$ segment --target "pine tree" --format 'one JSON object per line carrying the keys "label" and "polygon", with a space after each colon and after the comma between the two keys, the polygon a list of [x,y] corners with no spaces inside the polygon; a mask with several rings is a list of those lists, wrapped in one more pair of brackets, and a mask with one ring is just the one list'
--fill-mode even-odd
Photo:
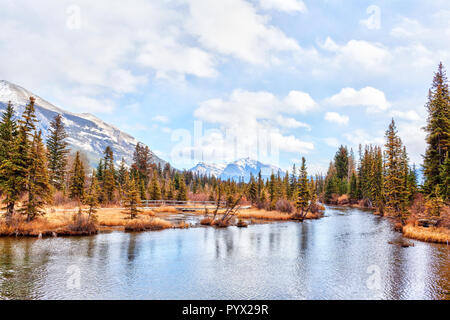
{"label": "pine tree", "polygon": [[342,180],[347,179],[348,175],[349,167],[349,163],[348,152],[347,148],[341,145],[338,151],[335,156],[335,161],[334,161],[336,169],[337,179]]}
{"label": "pine tree", "polygon": [[14,213],[16,203],[21,197],[26,189],[30,169],[32,160],[32,145],[31,147],[32,132],[35,128],[36,117],[34,109],[35,98],[30,97],[30,102],[26,107],[21,119],[19,121],[19,126],[16,132],[14,121],[12,116],[13,112],[11,105],[2,116],[2,131],[1,135],[5,138],[9,136],[14,138],[13,140],[1,142],[4,154],[7,154],[0,164],[0,188],[4,197],[3,201],[6,205],[6,215],[8,222]]}
{"label": "pine tree", "polygon": [[173,183],[173,182],[174,181],[170,180],[168,189],[167,196],[166,195],[167,200],[174,200],[175,197],[174,192],[174,188],[175,190]]}
{"label": "pine tree", "polygon": [[150,194],[150,199],[153,200],[161,200],[161,198],[162,198],[160,185],[157,177],[155,175],[152,180]]}
{"label": "pine tree", "polygon": [[177,200],[180,201],[186,201],[188,200],[187,193],[187,187],[185,183],[184,177],[182,175],[179,180],[179,187],[177,196]]}
{"label": "pine tree", "polygon": [[70,195],[69,195],[71,199],[75,199],[80,203],[84,197],[85,180],[86,180],[85,176],[85,172],[83,163],[80,158],[80,153],[81,152],[77,151],[71,172],[71,176],[69,186]]}
{"label": "pine tree", "polygon": [[445,160],[446,155],[450,150],[450,96],[448,82],[443,64],[441,62],[434,77],[432,87],[429,92],[428,101],[426,105],[428,111],[427,126],[424,128],[427,133],[426,141],[427,147],[424,159],[424,179],[425,177],[424,188],[425,191],[429,196],[437,194],[434,191],[435,186],[442,184],[440,171]]}
{"label": "pine tree", "polygon": [[117,181],[119,185],[119,186],[123,187],[124,183],[125,175],[128,173],[126,167],[124,158],[122,158],[119,168],[119,169],[117,173]]}
{"label": "pine tree", "polygon": [[254,204],[258,201],[257,189],[257,186],[254,178],[253,175],[252,175],[250,179],[249,185],[250,183],[249,190],[249,199],[253,205]]}
{"label": "pine tree", "polygon": [[0,165],[3,160],[8,160],[11,150],[13,150],[14,141],[17,136],[17,124],[14,118],[15,113],[13,108],[11,102],[9,102],[5,110],[2,115],[0,125]]}
{"label": "pine tree", "polygon": [[307,213],[307,210],[311,195],[309,189],[307,173],[306,162],[304,157],[302,157],[302,162],[300,170],[300,176],[299,174],[298,184],[297,191],[298,189],[297,197],[296,206],[299,211],[301,217],[305,217]]}
{"label": "pine tree", "polygon": [[51,186],[48,173],[46,151],[42,139],[42,134],[39,130],[39,133],[35,133],[31,147],[31,161],[25,186],[25,190],[27,193],[27,198],[20,211],[27,216],[27,221],[32,221],[36,216],[46,214],[42,209],[44,205],[51,202],[52,189]]}
{"label": "pine tree", "polygon": [[399,216],[403,214],[405,209],[404,203],[405,199],[405,187],[404,166],[403,151],[401,139],[397,136],[397,132],[394,120],[393,119],[386,133],[385,156],[385,166],[384,193],[388,210],[392,211]]}
{"label": "pine tree", "polygon": [[414,163],[412,167],[409,171],[408,176],[407,180],[408,179],[407,187],[409,196],[409,202],[411,203],[413,200],[418,191],[418,180],[417,176],[416,167]]}
{"label": "pine tree", "polygon": [[34,97],[30,97],[30,101],[25,108],[24,113],[23,111],[22,117],[19,121],[20,125],[24,128],[24,130],[28,135],[28,136],[31,140],[32,134],[32,132],[36,130],[36,126],[37,118],[35,113],[35,109],[34,105],[35,103],[35,99]]}
{"label": "pine tree", "polygon": [[358,198],[358,196],[357,191],[358,193],[357,186],[357,177],[355,173],[356,172],[352,172],[350,180],[350,190],[349,195],[350,193],[350,199],[353,200],[357,200]]}
{"label": "pine tree", "polygon": [[124,213],[129,213],[130,215],[130,219],[134,219],[140,211],[139,211],[138,207],[140,203],[140,201],[139,192],[137,187],[135,178],[134,177],[130,180],[131,179],[126,179],[125,192],[125,208],[129,209]]}
{"label": "pine tree", "polygon": [[97,179],[95,170],[93,170],[91,178],[91,182],[89,186],[89,188],[83,199],[83,203],[88,206],[88,217],[90,221],[90,219],[94,219],[96,218],[95,213],[97,212],[97,208],[99,205],[99,187]]}
{"label": "pine tree", "polygon": [[3,201],[6,205],[6,216],[10,219],[14,211],[14,206],[15,200],[20,192],[20,186],[18,183],[14,172],[16,167],[17,151],[17,124],[14,118],[14,110],[10,101],[5,111],[3,112],[0,124],[0,191],[5,197]]}
{"label": "pine tree", "polygon": [[67,148],[68,144],[65,140],[67,137],[62,119],[62,117],[59,113],[50,123],[49,137],[47,138],[48,163],[50,178],[51,183],[56,189],[61,190],[65,177],[67,162],[67,156],[69,151]]}
{"label": "pine tree", "polygon": [[106,146],[104,153],[104,164],[103,179],[102,188],[105,195],[105,201],[111,202],[114,198],[115,184],[115,176],[114,159],[113,152],[110,146]]}

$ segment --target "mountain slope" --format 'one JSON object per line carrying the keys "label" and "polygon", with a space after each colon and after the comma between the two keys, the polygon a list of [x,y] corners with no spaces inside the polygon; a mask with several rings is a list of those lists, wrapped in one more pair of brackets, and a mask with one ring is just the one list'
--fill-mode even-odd
{"label": "mountain slope", "polygon": [[224,180],[231,179],[236,180],[243,179],[247,182],[249,180],[251,175],[256,177],[260,171],[263,178],[265,179],[269,178],[272,173],[277,174],[278,172],[283,173],[283,170],[275,166],[267,164],[264,164],[258,161],[247,158],[243,158],[228,164],[207,164],[202,162],[198,164],[189,170],[196,173],[210,176],[213,175]]}
{"label": "mountain slope", "polygon": [[[81,114],[77,114],[65,111],[53,105],[27,90],[19,86],[4,80],[0,80],[0,111],[3,112],[9,100],[13,104],[17,116],[21,115],[25,106],[29,101],[29,97],[32,96],[36,98],[35,107],[39,125],[38,129],[42,130],[44,137],[46,137],[50,126],[50,121],[58,114],[62,115],[64,124],[69,137],[67,140],[70,149],[83,151],[87,156],[91,165],[95,166],[102,155],[104,150],[107,146],[111,146],[113,150],[116,162],[120,162],[123,157],[128,164],[132,164],[132,158],[135,147],[138,142],[135,138],[113,126],[104,122],[93,115],[85,113]],[[166,162],[152,153],[153,158],[155,162],[164,165]]]}

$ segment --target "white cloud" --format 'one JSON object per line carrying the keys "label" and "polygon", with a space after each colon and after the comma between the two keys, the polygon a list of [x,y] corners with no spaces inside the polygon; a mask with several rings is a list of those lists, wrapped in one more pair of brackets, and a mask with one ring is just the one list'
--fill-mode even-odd
{"label": "white cloud", "polygon": [[329,104],[340,107],[347,106],[361,106],[366,107],[368,112],[379,112],[387,110],[390,106],[390,104],[387,100],[384,93],[380,90],[376,89],[372,87],[366,87],[360,90],[356,90],[352,88],[344,88],[337,94],[326,100]]}
{"label": "white cloud", "polygon": [[271,10],[272,9],[290,13],[298,12],[302,13],[306,13],[307,12],[307,8],[305,4],[302,0],[260,0],[260,5],[263,9],[267,10]]}
{"label": "white cloud", "polygon": [[340,146],[340,143],[338,139],[333,137],[323,138],[324,141],[328,146],[336,148]]}
{"label": "white cloud", "polygon": [[403,111],[393,110],[391,113],[393,117],[398,118],[405,120],[413,121],[417,121],[421,120],[421,119],[417,112],[413,110],[405,111]]}
{"label": "white cloud", "polygon": [[349,121],[349,117],[344,115],[340,115],[339,113],[335,112],[327,112],[325,115],[324,119],[329,122],[334,123],[336,123],[340,125],[347,125]]}
{"label": "white cloud", "polygon": [[289,108],[292,113],[304,113],[315,110],[318,107],[316,102],[312,99],[310,95],[306,93],[298,91],[291,91],[285,99],[284,101],[285,103]]}
{"label": "white cloud", "polygon": [[376,72],[387,71],[388,63],[392,60],[392,56],[388,49],[378,43],[373,43],[362,40],[350,40],[344,45],[337,45],[329,36],[321,46],[322,48],[330,52],[334,53],[332,64],[333,64],[342,68],[349,68],[347,67],[355,68],[355,66],[364,68],[368,71]]}
{"label": "white cloud", "polygon": [[269,24],[268,17],[257,14],[256,10],[250,3],[243,0],[223,0],[219,1],[187,0],[189,8],[189,16],[186,25],[187,30],[198,38],[198,41],[206,48],[224,55],[229,55],[253,64],[269,64],[279,62],[275,54],[279,52],[295,52],[301,49],[298,44],[294,39],[288,37],[279,29]]}
{"label": "white cloud", "polygon": [[156,116],[155,116],[151,119],[154,121],[162,123],[168,123],[169,121],[168,117],[163,115],[158,115]]}
{"label": "white cloud", "polygon": [[[228,159],[234,159],[247,156],[259,157],[263,154],[268,154],[277,157],[279,152],[288,152],[307,153],[314,149],[314,144],[299,138],[291,134],[287,134],[280,129],[304,128],[310,129],[309,125],[290,117],[285,117],[284,114],[298,114],[299,110],[286,103],[286,99],[280,99],[271,93],[267,92],[252,92],[241,90],[234,90],[228,99],[211,99],[204,102],[194,111],[194,116],[198,119],[210,123],[219,125],[218,130],[206,133],[199,144],[194,148],[189,147],[189,151],[201,152],[203,159],[208,153],[209,161]],[[277,160],[271,158],[272,162]]]}
{"label": "white cloud", "polygon": [[361,129],[357,129],[343,135],[352,145],[352,146],[356,148],[360,145],[358,144],[365,145],[373,144],[381,146],[384,144],[384,132],[380,131],[375,133],[370,134],[365,131],[366,130]]}
{"label": "white cloud", "polygon": [[297,121],[296,119],[287,117],[284,117],[280,115],[279,114],[276,118],[276,122],[277,122],[279,126],[287,128],[304,128],[310,131],[311,129],[310,125],[307,124],[303,122]]}

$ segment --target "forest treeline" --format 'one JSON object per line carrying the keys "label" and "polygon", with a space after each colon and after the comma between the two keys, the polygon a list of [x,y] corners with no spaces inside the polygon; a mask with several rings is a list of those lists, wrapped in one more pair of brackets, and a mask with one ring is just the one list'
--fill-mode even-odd
{"label": "forest treeline", "polygon": [[318,184],[320,187],[318,192],[323,195],[322,200],[327,203],[359,203],[364,206],[377,208],[381,214],[386,213],[400,218],[403,223],[411,214],[411,206],[415,210],[433,217],[439,217],[444,207],[448,208],[450,195],[450,161],[449,157],[450,145],[450,99],[448,81],[442,62],[434,76],[432,87],[429,91],[426,107],[428,112],[427,123],[425,127],[427,148],[423,158],[423,184],[419,185],[418,180],[418,170],[414,164],[410,167],[407,150],[398,134],[394,120],[390,124],[385,134],[385,143],[384,148],[373,145],[359,146],[358,159],[356,159],[353,150],[349,151],[347,147],[341,146],[330,164],[327,174]]}
{"label": "forest treeline", "polygon": [[423,210],[437,217],[449,201],[449,179],[450,161],[449,157],[450,135],[449,107],[450,101],[448,82],[443,65],[440,64],[433,81],[426,107],[429,112],[425,129],[427,146],[423,166],[424,184],[419,186],[416,166],[410,166],[407,151],[398,134],[394,120],[390,123],[385,136],[386,141],[384,147],[372,145],[360,146],[356,157],[353,150],[341,145],[330,165],[327,174],[311,177],[307,171],[306,161],[303,157],[298,169],[295,164],[290,172],[272,174],[269,179],[263,179],[261,173],[250,177],[249,181],[222,180],[215,177],[197,174],[190,171],[179,171],[166,164],[155,163],[149,148],[141,144],[136,145],[131,165],[122,160],[116,161],[112,147],[107,146],[96,168],[91,168],[82,152],[69,150],[62,116],[58,115],[52,120],[47,138],[37,129],[37,119],[34,106],[35,100],[32,96],[22,115],[18,119],[10,102],[0,119],[0,192],[3,199],[6,221],[16,214],[22,214],[28,222],[45,213],[46,207],[72,200],[79,208],[83,207],[91,216],[99,206],[121,205],[127,207],[133,219],[136,215],[141,200],[195,200],[226,201],[230,206],[236,202],[252,204],[258,208],[292,213],[301,220],[309,213],[320,211],[320,203],[338,203],[343,196],[348,202],[376,208],[382,213],[389,213],[399,217],[404,221],[409,215],[410,209],[418,195],[423,195],[424,206]]}

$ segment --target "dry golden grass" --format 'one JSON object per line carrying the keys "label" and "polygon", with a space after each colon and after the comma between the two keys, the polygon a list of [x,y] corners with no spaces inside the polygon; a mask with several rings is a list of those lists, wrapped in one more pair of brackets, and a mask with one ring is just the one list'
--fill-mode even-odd
{"label": "dry golden grass", "polygon": [[283,213],[276,211],[270,211],[254,209],[250,209],[244,211],[238,212],[237,217],[241,219],[258,219],[265,220],[282,221],[286,221],[291,219],[292,215],[287,213]]}
{"label": "dry golden grass", "polygon": [[432,227],[428,228],[420,227],[412,225],[408,225],[403,227],[403,235],[408,238],[419,240],[427,242],[438,243],[450,243],[450,230],[446,228],[434,228]]}
{"label": "dry golden grass", "polygon": [[213,222],[213,218],[209,217],[206,217],[204,218],[200,221],[201,226],[202,225],[212,225],[214,221]]}
{"label": "dry golden grass", "polygon": [[177,213],[179,212],[175,209],[177,208],[171,207],[165,207],[164,206],[160,207],[154,208],[151,210],[157,213]]}
{"label": "dry golden grass", "polygon": [[0,223],[0,236],[33,236],[46,235],[50,235],[57,230],[66,226],[70,223],[70,220],[62,221],[60,219],[52,221],[50,221],[46,218],[40,217],[31,222],[27,222],[23,217],[15,217],[8,225],[3,219]]}
{"label": "dry golden grass", "polygon": [[[44,217],[40,217],[31,222],[26,222],[23,217],[15,218],[12,224],[7,225],[3,219],[0,219],[0,236],[50,236],[55,234],[60,235],[72,235],[93,234],[91,227],[87,228],[85,232],[74,225],[73,217],[79,210],[72,207],[65,209],[59,208],[55,210],[54,208],[49,209]],[[125,228],[130,222],[129,215],[122,210],[117,208],[97,209],[96,217],[96,225],[100,227],[116,227]],[[139,213],[137,217],[139,221],[143,223],[145,230],[159,230],[173,227],[171,223],[163,219],[154,217],[155,213],[150,210],[146,210]],[[188,224],[179,227],[186,228]]]}
{"label": "dry golden grass", "polygon": [[144,219],[140,218],[142,219],[137,219],[129,220],[125,226],[125,231],[131,231],[135,232],[140,231],[146,231],[150,230],[153,231],[166,229],[171,228],[174,226],[169,222],[165,220],[158,218]]}

